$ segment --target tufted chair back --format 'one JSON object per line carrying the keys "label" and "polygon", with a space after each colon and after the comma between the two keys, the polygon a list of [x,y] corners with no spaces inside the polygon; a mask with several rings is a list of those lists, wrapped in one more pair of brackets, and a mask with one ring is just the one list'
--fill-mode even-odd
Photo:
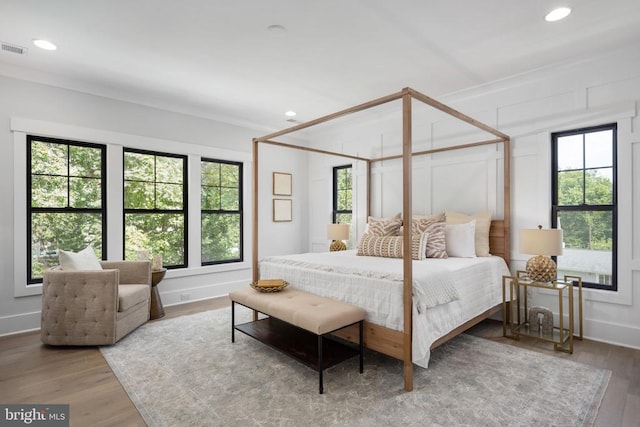
{"label": "tufted chair back", "polygon": [[151,283],[151,263],[147,261],[101,261],[103,270],[63,270],[58,266],[44,272],[41,320],[41,339],[43,343],[53,345],[106,345],[113,344],[149,319]]}

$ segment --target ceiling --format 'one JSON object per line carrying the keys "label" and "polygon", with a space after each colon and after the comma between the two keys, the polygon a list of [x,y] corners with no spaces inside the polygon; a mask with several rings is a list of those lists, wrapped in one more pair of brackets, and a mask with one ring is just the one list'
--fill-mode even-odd
{"label": "ceiling", "polygon": [[[621,46],[640,45],[640,1],[636,0],[377,0],[180,0],[0,0],[0,42],[28,48],[27,56],[0,51],[0,74],[266,130],[287,127],[285,111],[297,111],[297,120],[306,121],[410,86],[435,98],[521,73],[599,54]],[[547,12],[559,5],[571,6],[574,12],[565,20],[553,23],[543,21]],[[57,44],[57,51],[44,51],[31,44],[35,38],[45,38]]]}

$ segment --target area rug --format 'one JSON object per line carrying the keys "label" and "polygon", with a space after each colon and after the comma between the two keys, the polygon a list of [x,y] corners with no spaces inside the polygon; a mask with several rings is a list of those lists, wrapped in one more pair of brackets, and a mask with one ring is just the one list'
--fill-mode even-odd
{"label": "area rug", "polygon": [[[588,426],[593,424],[611,374],[609,371],[468,335],[461,335],[433,351],[428,369],[414,367],[414,391],[403,391],[403,363],[374,352],[365,353],[365,372],[359,375],[357,357],[326,370],[324,381],[325,394],[319,395],[317,372],[237,331],[235,343],[231,343],[230,309],[226,308],[146,324],[113,346],[101,348],[101,352],[149,426],[449,426]],[[251,319],[249,310],[237,309],[239,321]]]}

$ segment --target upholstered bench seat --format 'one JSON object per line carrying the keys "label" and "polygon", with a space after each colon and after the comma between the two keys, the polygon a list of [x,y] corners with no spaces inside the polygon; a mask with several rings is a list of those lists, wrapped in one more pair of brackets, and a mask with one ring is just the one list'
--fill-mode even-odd
{"label": "upholstered bench seat", "polygon": [[229,293],[231,300],[279,319],[288,323],[319,335],[325,334],[355,323],[365,318],[365,313],[363,309],[343,302],[290,288],[280,292],[272,293],[260,293],[249,287]]}
{"label": "upholstered bench seat", "polygon": [[[235,303],[239,304],[311,333],[317,337],[317,357],[310,364],[319,371],[319,391],[323,394],[323,381],[322,372],[326,365],[326,356],[323,352],[325,347],[323,343],[329,334],[348,326],[359,324],[359,348],[358,352],[360,359],[360,372],[363,373],[363,322],[365,318],[365,311],[361,308],[339,301],[319,296],[292,288],[288,288],[280,292],[272,293],[262,293],[248,287],[229,293],[232,304],[232,343],[235,339],[233,333],[237,329],[262,341],[259,331],[254,330],[249,323],[249,328],[243,328],[235,325]],[[299,354],[299,352],[281,348],[277,344],[267,343],[290,355]],[[345,358],[351,357],[354,353],[346,353]],[[255,319],[253,323],[259,321]]]}

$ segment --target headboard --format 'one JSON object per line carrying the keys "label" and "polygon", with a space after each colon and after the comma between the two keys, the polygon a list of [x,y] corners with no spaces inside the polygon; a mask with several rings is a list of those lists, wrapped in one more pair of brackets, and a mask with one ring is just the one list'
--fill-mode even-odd
{"label": "headboard", "polygon": [[492,220],[489,235],[490,253],[495,256],[499,256],[506,260],[508,266],[510,263],[510,237],[508,229],[505,226],[505,220]]}

